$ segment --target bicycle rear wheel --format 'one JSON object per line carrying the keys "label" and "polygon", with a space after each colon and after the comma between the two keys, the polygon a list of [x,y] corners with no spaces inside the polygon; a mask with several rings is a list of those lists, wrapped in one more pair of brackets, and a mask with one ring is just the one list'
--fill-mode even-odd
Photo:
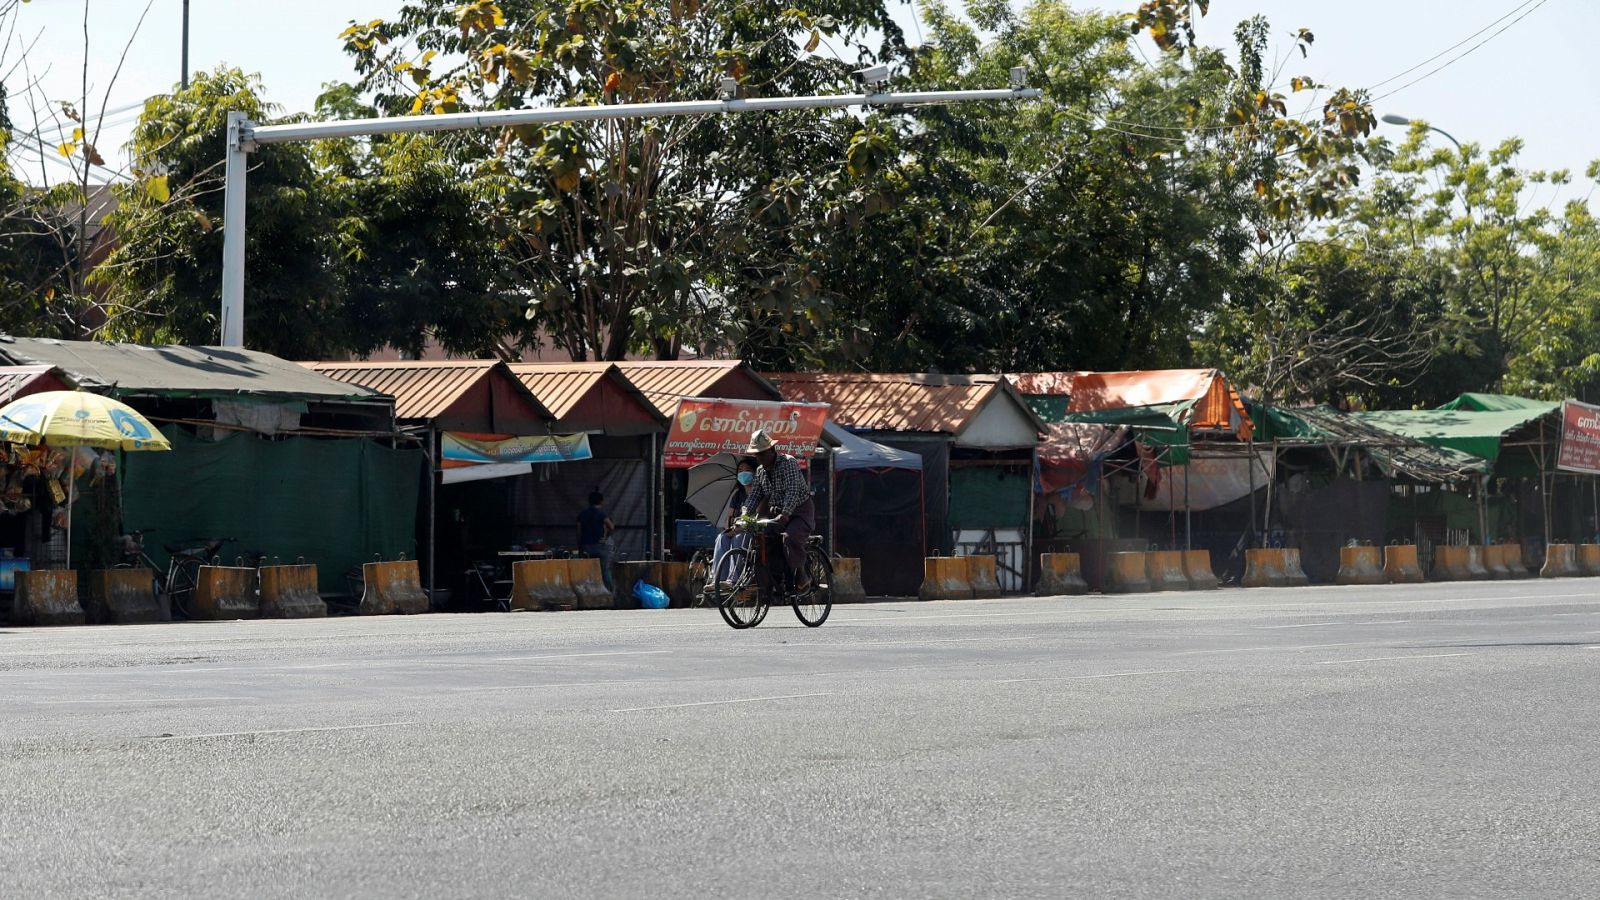
{"label": "bicycle rear wheel", "polygon": [[187,619],[193,619],[192,604],[197,586],[201,562],[197,559],[187,559],[173,565],[166,587],[166,593],[173,615]]}
{"label": "bicycle rear wheel", "polygon": [[730,551],[730,555],[738,554],[738,574],[730,589],[721,599],[718,608],[727,624],[736,629],[755,628],[765,617],[769,605],[755,575],[756,561],[749,550]]}
{"label": "bicycle rear wheel", "polygon": [[831,611],[831,600],[832,568],[828,558],[818,548],[809,548],[806,555],[806,575],[812,586],[805,594],[796,595],[793,600],[794,611],[801,622],[808,627],[818,627],[825,622]]}

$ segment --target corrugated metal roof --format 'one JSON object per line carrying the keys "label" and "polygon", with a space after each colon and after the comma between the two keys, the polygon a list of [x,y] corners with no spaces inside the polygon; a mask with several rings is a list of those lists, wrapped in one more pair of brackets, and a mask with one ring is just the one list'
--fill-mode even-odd
{"label": "corrugated metal roof", "polygon": [[[749,379],[756,392],[768,394],[772,400],[784,399],[779,389],[738,360],[695,360],[691,361],[671,361],[619,362],[615,364],[624,376],[639,389],[662,416],[670,418],[676,411],[678,400],[685,397],[717,396],[718,383],[730,377]],[[734,397],[733,399],[752,399],[756,398]]]}
{"label": "corrugated metal roof", "polygon": [[[50,385],[49,389],[55,389],[57,384],[64,386],[69,385],[69,380],[51,365],[26,365],[24,366],[0,366],[0,402],[5,402],[15,398],[22,391],[37,382],[44,381]],[[33,392],[44,389],[36,387]]]}
{"label": "corrugated metal roof", "polygon": [[559,419],[569,414],[576,405],[615,370],[615,365],[608,363],[513,363],[508,365],[514,375]]}
{"label": "corrugated metal roof", "polygon": [[226,397],[249,396],[327,400],[386,401],[384,397],[367,388],[341,383],[269,354],[233,347],[150,346],[121,343],[7,337],[0,337],[0,358],[13,364],[53,365],[78,385],[120,396]]}
{"label": "corrugated metal roof", "polygon": [[[496,360],[464,360],[457,361],[331,362],[308,362],[301,365],[335,380],[376,390],[395,398],[396,417],[400,419],[436,419],[488,377],[492,377],[496,368],[506,368],[505,364]],[[535,396],[526,397],[541,415],[554,418]],[[521,383],[506,370],[507,382]]]}
{"label": "corrugated metal roof", "polygon": [[1036,424],[1041,433],[1045,427],[1001,376],[975,375],[875,374],[857,373],[771,373],[766,376],[776,384],[788,400],[831,403],[833,421],[851,429],[866,430],[958,434],[997,392],[1009,395],[1021,411]]}

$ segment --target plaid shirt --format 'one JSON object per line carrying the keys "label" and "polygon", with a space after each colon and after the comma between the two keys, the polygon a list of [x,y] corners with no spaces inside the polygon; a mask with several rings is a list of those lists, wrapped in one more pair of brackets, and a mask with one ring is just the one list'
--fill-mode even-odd
{"label": "plaid shirt", "polygon": [[759,508],[764,500],[774,515],[790,515],[811,496],[807,479],[797,460],[791,456],[779,454],[771,467],[759,467],[744,507],[744,515],[753,515]]}

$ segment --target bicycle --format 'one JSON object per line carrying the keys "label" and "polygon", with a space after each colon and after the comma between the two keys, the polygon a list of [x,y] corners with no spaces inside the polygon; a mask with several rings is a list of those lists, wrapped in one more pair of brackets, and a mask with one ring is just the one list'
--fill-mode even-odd
{"label": "bicycle", "polygon": [[803,574],[811,584],[805,592],[796,592],[790,584],[781,541],[783,535],[774,529],[773,521],[741,517],[737,526],[751,533],[753,538],[747,546],[729,551],[737,576],[718,607],[725,621],[735,629],[754,628],[763,621],[771,606],[786,603],[791,604],[798,619],[807,627],[820,627],[831,612],[832,566],[822,548],[822,537],[813,535],[807,542]]}
{"label": "bicycle", "polygon": [[118,536],[116,542],[118,561],[114,564],[114,568],[142,568],[150,571],[155,593],[159,595],[165,593],[165,579],[164,570],[144,551],[144,536],[157,531],[153,527],[131,531]]}
{"label": "bicycle", "polygon": [[[696,608],[711,606],[717,608],[724,621],[731,627],[738,628],[744,627],[729,615],[725,603],[742,568],[743,557],[733,557],[734,549],[730,549],[723,557],[720,571],[713,571],[715,559],[713,548],[701,548],[691,557],[689,565],[690,583],[701,585],[691,605]],[[735,573],[732,581],[718,578],[723,572]]]}
{"label": "bicycle", "polygon": [[199,538],[190,540],[197,542],[193,547],[180,544],[167,544],[162,547],[169,555],[169,564],[165,581],[165,592],[173,611],[185,618],[192,618],[192,611],[189,605],[198,586],[200,567],[213,561],[224,545],[237,542],[237,538]]}

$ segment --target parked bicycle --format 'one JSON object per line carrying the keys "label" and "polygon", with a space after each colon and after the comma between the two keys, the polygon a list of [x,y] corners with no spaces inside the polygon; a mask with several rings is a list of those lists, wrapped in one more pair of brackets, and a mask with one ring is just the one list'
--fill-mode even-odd
{"label": "parked bicycle", "polygon": [[808,627],[818,627],[824,623],[831,611],[832,566],[823,550],[821,536],[812,536],[806,546],[804,575],[810,586],[804,591],[797,591],[788,572],[782,545],[782,533],[775,528],[772,521],[741,517],[737,526],[751,533],[753,538],[747,546],[729,551],[728,558],[733,561],[733,570],[738,573],[725,594],[720,595],[718,608],[727,624],[737,629],[754,628],[762,622],[772,605],[791,604],[798,619]]}
{"label": "parked bicycle", "polygon": [[227,537],[223,538],[192,538],[192,545],[167,544],[162,547],[169,555],[169,564],[165,581],[165,592],[175,616],[193,618],[192,602],[199,582],[199,571],[201,566],[211,564],[217,559],[219,551],[227,544],[237,542],[236,538]]}

